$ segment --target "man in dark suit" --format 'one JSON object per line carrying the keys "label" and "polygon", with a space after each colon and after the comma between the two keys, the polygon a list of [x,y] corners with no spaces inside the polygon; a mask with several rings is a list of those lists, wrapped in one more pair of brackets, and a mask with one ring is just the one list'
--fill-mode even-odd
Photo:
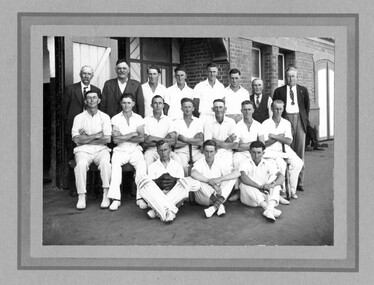
{"label": "man in dark suit", "polygon": [[[81,81],[77,83],[70,85],[66,87],[65,92],[63,99],[62,112],[64,121],[65,143],[68,161],[74,158],[73,151],[75,144],[72,140],[71,134],[73,122],[75,116],[81,113],[85,110],[84,93],[90,90],[95,91],[100,97],[101,93],[99,88],[90,84],[94,74],[92,67],[88,66],[84,66],[81,68],[80,75]],[[70,193],[71,196],[76,196],[75,189],[72,189]]]}
{"label": "man in dark suit", "polygon": [[252,87],[253,93],[250,97],[250,102],[251,100],[254,104],[254,112],[252,115],[253,119],[261,123],[267,119],[272,117],[272,112],[271,108],[272,102],[273,102],[271,97],[265,94],[263,94],[263,82],[261,79],[257,78],[252,81]]}
{"label": "man in dark suit", "polygon": [[141,85],[138,81],[131,79],[128,77],[130,70],[129,66],[125,59],[120,59],[116,61],[116,66],[115,70],[118,77],[106,81],[103,88],[103,92],[100,106],[100,110],[108,114],[111,118],[122,111],[122,108],[120,102],[120,98],[122,94],[128,93],[133,95],[135,99],[135,106],[133,107],[133,111],[138,114],[144,117],[144,99]]}
{"label": "man in dark suit", "polygon": [[[293,67],[289,67],[286,71],[286,77],[287,85],[277,88],[274,92],[273,100],[281,100],[286,104],[282,116],[291,122],[293,139],[291,147],[304,162],[305,144],[305,139],[308,123],[309,125],[309,117],[310,103],[309,94],[307,88],[297,84],[297,70]],[[304,190],[303,184],[304,176],[304,167],[300,172],[297,190],[302,191]]]}

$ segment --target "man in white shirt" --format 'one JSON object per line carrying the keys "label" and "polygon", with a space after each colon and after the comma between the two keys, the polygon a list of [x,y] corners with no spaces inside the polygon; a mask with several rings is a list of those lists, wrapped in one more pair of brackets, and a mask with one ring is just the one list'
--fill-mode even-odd
{"label": "man in white shirt", "polygon": [[284,159],[286,159],[289,165],[290,182],[291,194],[291,198],[297,199],[296,188],[299,174],[303,166],[303,162],[291,148],[290,145],[292,141],[291,123],[287,120],[282,118],[282,113],[284,109],[284,102],[280,100],[274,100],[272,105],[273,117],[266,120],[262,123],[264,134],[266,148],[264,158],[274,158],[283,175],[285,175],[287,165]]}
{"label": "man in white shirt", "polygon": [[239,170],[241,174],[240,179],[241,180],[240,187],[240,199],[243,204],[253,207],[257,207],[261,206],[264,210],[263,215],[270,220],[274,221],[280,216],[282,212],[275,208],[279,203],[281,185],[284,181],[284,176],[278,169],[274,161],[275,160],[266,160],[262,158],[264,153],[265,146],[261,141],[256,141],[250,144],[250,150],[251,158],[242,162],[240,165]]}
{"label": "man in white shirt", "polygon": [[212,102],[216,99],[220,99],[224,98],[225,94],[225,88],[223,84],[216,78],[218,74],[218,69],[217,64],[211,63],[207,65],[208,78],[204,81],[197,84],[194,89],[193,101],[195,106],[195,115],[196,117],[198,112],[200,118],[204,120],[204,117],[212,117],[214,114],[211,109]]}
{"label": "man in white shirt", "polygon": [[109,201],[107,196],[111,173],[110,154],[110,149],[105,145],[110,142],[111,131],[110,120],[108,115],[98,110],[98,105],[100,102],[99,94],[95,91],[91,90],[85,93],[85,103],[88,109],[77,115],[74,119],[72,130],[72,139],[77,145],[74,150],[76,165],[74,169],[78,198],[78,202],[76,206],[77,210],[82,210],[86,208],[86,182],[88,169],[91,163],[95,163],[100,171],[103,188],[103,199],[101,204],[101,208],[106,208]]}
{"label": "man in white shirt", "polygon": [[242,119],[241,107],[241,103],[246,100],[249,100],[249,92],[240,85],[240,80],[241,74],[240,70],[234,68],[229,71],[230,84],[225,90],[225,95],[224,99],[227,110],[226,112],[226,116],[234,119],[236,123]]}
{"label": "man in white shirt", "polygon": [[218,216],[220,216],[226,213],[225,208],[223,204],[229,196],[237,178],[240,176],[240,173],[224,161],[217,160],[215,156],[217,152],[217,143],[212,140],[206,140],[203,145],[204,158],[197,161],[191,171],[191,177],[200,182],[200,189],[195,193],[195,200],[199,205],[211,206],[204,210],[206,217],[210,218],[216,211]]}
{"label": "man in white shirt", "polygon": [[257,121],[261,123],[265,120],[272,117],[272,112],[271,108],[272,102],[273,102],[271,97],[265,94],[263,94],[263,82],[261,79],[257,78],[252,80],[252,89],[254,94],[250,95],[250,100],[254,103],[254,107],[255,109],[253,114],[253,118]]}
{"label": "man in white shirt", "polygon": [[149,116],[152,112],[151,103],[152,99],[155,95],[159,95],[164,99],[165,99],[166,87],[160,83],[159,82],[159,78],[161,73],[161,69],[157,66],[156,65],[152,65],[148,67],[147,68],[148,82],[142,84],[143,95],[144,99],[144,117]]}
{"label": "man in white shirt", "polygon": [[[202,158],[203,155],[200,148],[203,144],[204,140],[203,129],[203,123],[200,119],[193,116],[194,107],[192,99],[187,98],[183,98],[181,102],[181,108],[183,112],[183,118],[178,119],[174,121],[174,129],[177,136],[177,140],[175,146],[174,152],[178,155],[181,161],[184,170],[185,176],[188,176],[189,163],[193,163]],[[191,153],[189,152],[191,147]]]}
{"label": "man in white shirt", "polygon": [[[145,127],[145,140],[143,146],[145,149],[144,158],[148,166],[158,159],[159,157],[156,147],[157,141],[163,140],[168,142],[172,146],[175,144],[176,136],[174,131],[172,119],[167,116],[163,114],[164,104],[164,99],[159,95],[155,95],[152,99],[152,113],[144,119]],[[174,159],[175,154],[173,154]]]}
{"label": "man in white shirt", "polygon": [[[142,151],[142,147],[138,144],[144,141],[144,121],[142,117],[131,110],[135,104],[135,98],[130,94],[123,94],[120,99],[123,111],[113,117],[111,121],[112,125],[112,130],[113,142],[118,146],[114,148],[112,158],[112,174],[108,197],[113,200],[109,208],[111,210],[117,210],[121,203],[121,193],[120,186],[122,182],[122,165],[128,163],[134,166],[136,173],[135,182],[137,177],[142,176],[146,174],[146,165]],[[137,205],[143,209],[148,207],[137,191],[136,197],[137,199]]]}
{"label": "man in white shirt", "polygon": [[188,98],[193,99],[193,89],[188,86],[186,82],[187,74],[185,69],[183,66],[179,66],[174,69],[176,83],[168,88],[167,89],[165,95],[165,103],[167,111],[167,116],[174,120],[184,117],[180,107],[182,98]]}
{"label": "man in white shirt", "polygon": [[160,158],[150,165],[148,169],[148,176],[141,178],[138,184],[140,188],[139,192],[142,198],[149,204],[152,209],[147,212],[148,216],[151,218],[159,217],[161,221],[168,223],[174,220],[178,211],[177,204],[187,198],[190,190],[195,191],[199,190],[200,183],[194,180],[189,177],[185,178],[181,164],[174,160],[170,156],[171,148],[168,142],[162,140],[157,142],[157,151]]}
{"label": "man in white shirt", "polygon": [[218,150],[216,156],[217,160],[223,161],[231,166],[233,165],[233,151],[238,148],[238,141],[237,136],[235,133],[235,127],[236,125],[234,120],[225,116],[226,107],[225,106],[225,102],[221,99],[216,99],[213,103],[212,111],[214,111],[214,116],[207,120],[204,126],[204,139],[207,140],[213,139],[217,144]]}

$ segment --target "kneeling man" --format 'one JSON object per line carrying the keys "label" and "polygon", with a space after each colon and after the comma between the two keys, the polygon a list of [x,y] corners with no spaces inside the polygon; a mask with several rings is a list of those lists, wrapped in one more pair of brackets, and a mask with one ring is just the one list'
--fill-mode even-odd
{"label": "kneeling man", "polygon": [[147,213],[150,218],[154,218],[157,216],[164,222],[168,223],[174,220],[178,211],[177,204],[187,198],[190,190],[195,191],[199,190],[200,183],[190,178],[191,177],[184,178],[184,173],[182,165],[178,162],[170,157],[171,148],[168,142],[160,139],[156,144],[159,159],[152,163],[148,169],[148,175],[141,178],[137,183],[140,195],[150,206],[153,209],[147,212]]}
{"label": "kneeling man", "polygon": [[207,218],[209,218],[217,211],[218,216],[225,214],[225,209],[223,204],[231,192],[236,180],[241,175],[238,171],[232,168],[231,164],[224,160],[219,161],[215,156],[217,152],[217,143],[212,140],[206,140],[203,145],[203,149],[204,157],[196,162],[191,172],[191,177],[196,180],[200,181],[200,189],[195,194],[195,199],[198,204],[206,206],[212,205],[212,206],[204,210]]}
{"label": "kneeling man", "polygon": [[264,154],[265,145],[259,141],[255,141],[251,143],[250,148],[251,159],[244,160],[239,166],[239,170],[241,174],[240,181],[241,179],[240,188],[240,199],[243,204],[253,207],[263,207],[264,209],[263,215],[267,218],[274,221],[281,215],[281,211],[275,208],[279,203],[279,201],[281,186],[284,181],[284,176],[278,169],[274,160],[266,160],[262,158]]}

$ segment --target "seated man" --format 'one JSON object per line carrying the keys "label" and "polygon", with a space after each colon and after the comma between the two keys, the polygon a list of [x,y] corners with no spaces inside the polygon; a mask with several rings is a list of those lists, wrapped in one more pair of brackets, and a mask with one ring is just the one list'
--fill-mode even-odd
{"label": "seated man", "polygon": [[214,140],[217,145],[217,151],[216,158],[223,161],[233,167],[233,151],[238,148],[238,141],[237,137],[235,133],[235,127],[236,125],[234,120],[226,116],[225,115],[226,108],[225,103],[222,99],[217,99],[213,101],[213,105],[212,109],[214,113],[213,117],[209,118],[204,126],[204,140]]}
{"label": "seated man", "polygon": [[264,158],[270,158],[275,159],[277,164],[283,175],[285,175],[287,164],[284,159],[286,159],[289,165],[290,185],[291,198],[296,199],[298,198],[296,190],[299,174],[303,166],[303,162],[291,148],[290,146],[292,141],[291,124],[288,120],[282,118],[282,114],[284,107],[284,102],[280,100],[274,100],[272,106],[273,116],[262,123],[264,134],[266,149],[264,156]]}
{"label": "seated man", "polygon": [[[181,101],[181,107],[183,114],[183,118],[177,119],[174,122],[174,129],[177,135],[177,140],[174,151],[180,159],[183,167],[185,176],[189,175],[188,171],[189,165],[189,161],[193,163],[204,157],[199,147],[201,147],[203,143],[204,139],[203,130],[203,124],[201,120],[193,116],[194,107],[192,99],[188,98],[183,98]],[[192,158],[190,155],[189,144],[192,147],[191,152]]]}
{"label": "seated man", "polygon": [[76,206],[77,210],[82,210],[86,208],[86,186],[87,172],[91,163],[95,163],[100,171],[103,188],[103,199],[101,204],[101,208],[108,207],[109,200],[107,197],[111,172],[110,155],[110,149],[105,145],[110,142],[111,127],[110,124],[110,119],[108,115],[98,110],[98,105],[100,102],[99,94],[95,91],[91,90],[85,93],[85,103],[88,109],[77,115],[74,119],[72,130],[72,139],[77,145],[74,150],[76,165],[74,169],[78,196],[78,202]]}
{"label": "seated man", "polygon": [[[167,116],[163,114],[164,103],[164,99],[159,95],[157,95],[152,98],[152,113],[144,119],[145,127],[145,140],[142,146],[146,149],[144,154],[144,158],[146,162],[147,167],[159,158],[158,153],[156,149],[156,145],[157,141],[163,140],[168,142],[172,147],[175,143],[175,133],[173,130],[173,123],[172,119]],[[175,155],[176,154],[172,154],[173,159]]]}
{"label": "seated man", "polygon": [[204,158],[197,161],[191,171],[191,177],[196,180],[200,181],[200,189],[195,194],[195,199],[198,204],[206,206],[213,205],[204,210],[207,218],[209,218],[217,211],[218,216],[225,214],[225,208],[223,204],[229,196],[237,178],[241,175],[237,170],[233,170],[231,166],[224,160],[219,161],[216,157],[217,149],[217,143],[212,140],[206,140],[203,145]]}
{"label": "seated man", "polygon": [[280,186],[284,181],[284,177],[278,169],[274,160],[268,160],[262,159],[264,153],[265,145],[259,141],[255,141],[251,143],[250,148],[251,159],[245,160],[240,164],[239,170],[241,174],[240,179],[241,180],[240,187],[240,199],[243,204],[253,207],[261,206],[264,210],[263,215],[267,218],[274,221],[280,216],[282,212],[274,207],[279,204],[280,191],[281,187]]}
{"label": "seated man", "polygon": [[[121,192],[120,187],[122,180],[122,165],[128,163],[134,166],[137,176],[146,174],[146,165],[142,151],[142,149],[139,143],[144,141],[144,119],[139,115],[131,111],[135,104],[135,100],[132,94],[124,93],[126,94],[121,95],[120,100],[123,111],[113,117],[111,121],[112,125],[112,130],[113,142],[118,146],[114,148],[112,158],[112,174],[108,197],[113,200],[109,208],[111,210],[117,210],[121,203]],[[142,200],[137,190],[136,198],[138,207],[143,208],[147,208],[146,203]]]}
{"label": "seated man", "polygon": [[157,214],[162,222],[170,222],[174,220],[177,212],[178,212],[177,204],[187,198],[191,187],[196,191],[199,187],[200,183],[190,178],[184,178],[183,169],[180,163],[179,163],[170,157],[171,148],[168,142],[162,140],[157,142],[157,151],[160,158],[150,165],[148,169],[148,177],[143,177],[137,183],[140,187],[139,191],[140,195],[150,206],[153,209],[147,212],[147,213],[150,218],[155,218]]}

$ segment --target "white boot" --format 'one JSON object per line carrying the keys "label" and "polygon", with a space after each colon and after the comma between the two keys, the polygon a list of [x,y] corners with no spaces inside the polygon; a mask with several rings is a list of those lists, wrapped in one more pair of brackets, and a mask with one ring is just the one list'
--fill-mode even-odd
{"label": "white boot", "polygon": [[78,194],[78,201],[76,205],[76,207],[78,210],[82,210],[86,208],[86,194]]}
{"label": "white boot", "polygon": [[109,207],[110,203],[110,201],[108,197],[108,188],[103,188],[103,197],[100,207],[102,208],[100,209],[105,209]]}

